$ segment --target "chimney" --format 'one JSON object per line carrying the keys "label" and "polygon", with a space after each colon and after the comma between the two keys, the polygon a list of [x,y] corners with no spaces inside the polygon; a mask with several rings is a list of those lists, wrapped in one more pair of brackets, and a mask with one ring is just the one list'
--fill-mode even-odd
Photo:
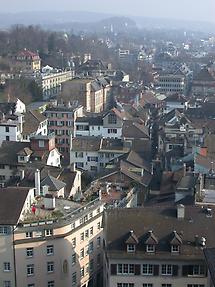
{"label": "chimney", "polygon": [[55,198],[54,196],[50,194],[46,194],[44,198],[44,208],[48,210],[54,210],[56,206],[55,202]]}
{"label": "chimney", "polygon": [[204,175],[202,174],[200,174],[200,193],[201,195],[203,188],[204,190]]}
{"label": "chimney", "polygon": [[101,202],[102,198],[102,192],[100,188],[99,193],[99,199]]}
{"label": "chimney", "polygon": [[184,163],[183,168],[183,175],[186,176],[186,170],[187,168],[186,163]]}
{"label": "chimney", "polygon": [[205,237],[201,237],[200,241],[200,245],[203,247],[207,246],[206,245],[206,238]]}
{"label": "chimney", "polygon": [[40,171],[38,168],[35,172],[35,184],[36,196],[39,196],[40,194]]}
{"label": "chimney", "polygon": [[21,170],[20,173],[20,179],[23,180],[25,176],[25,170]]}
{"label": "chimney", "polygon": [[185,217],[185,206],[181,204],[177,205],[177,218],[180,219],[184,219]]}

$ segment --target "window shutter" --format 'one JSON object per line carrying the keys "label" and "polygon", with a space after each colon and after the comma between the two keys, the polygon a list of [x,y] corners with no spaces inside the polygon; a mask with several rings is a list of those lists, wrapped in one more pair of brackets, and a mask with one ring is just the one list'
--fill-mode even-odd
{"label": "window shutter", "polygon": [[173,265],[173,276],[178,276],[178,266],[177,265]]}
{"label": "window shutter", "polygon": [[140,264],[136,264],[135,267],[135,275],[140,275]]}
{"label": "window shutter", "polygon": [[192,275],[193,273],[193,265],[189,265],[188,268],[188,275]]}
{"label": "window shutter", "polygon": [[183,265],[182,268],[182,276],[187,276],[188,275],[191,268],[190,269],[190,265]]}
{"label": "window shutter", "polygon": [[111,264],[111,275],[116,275],[117,273],[117,264]]}
{"label": "window shutter", "polygon": [[156,276],[159,276],[159,265],[154,265],[154,274],[152,275]]}

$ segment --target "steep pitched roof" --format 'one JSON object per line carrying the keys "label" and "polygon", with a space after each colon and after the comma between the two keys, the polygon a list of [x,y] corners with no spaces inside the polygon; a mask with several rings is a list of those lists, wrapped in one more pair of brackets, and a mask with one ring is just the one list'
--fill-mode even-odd
{"label": "steep pitched roof", "polygon": [[67,185],[63,182],[49,175],[41,182],[41,186],[45,186],[45,185],[49,186],[49,191],[51,191],[55,192],[60,190],[66,186]]}
{"label": "steep pitched roof", "polygon": [[35,110],[33,111],[31,110],[27,112],[24,117],[23,134],[30,134],[37,131],[39,124],[45,121],[46,119],[46,117],[42,114],[39,112]]}
{"label": "steep pitched roof", "polygon": [[131,230],[129,233],[129,235],[126,241],[124,242],[127,244],[138,244],[139,242],[139,241],[134,232]]}
{"label": "steep pitched roof", "polygon": [[29,188],[21,188],[15,187],[13,188],[0,188],[0,224],[3,225],[15,225],[17,224],[19,219],[25,202],[29,192]]}

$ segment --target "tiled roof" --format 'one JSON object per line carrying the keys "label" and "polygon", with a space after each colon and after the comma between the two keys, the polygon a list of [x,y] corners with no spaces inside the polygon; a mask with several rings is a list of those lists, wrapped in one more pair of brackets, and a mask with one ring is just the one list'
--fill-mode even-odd
{"label": "tiled roof", "polygon": [[27,196],[29,192],[29,188],[19,188],[16,187],[12,188],[8,188],[0,189],[0,224],[3,225],[13,225],[13,226],[17,224],[19,219],[26,200]]}
{"label": "tiled roof", "polygon": [[67,185],[63,182],[57,179],[52,176],[48,175],[41,183],[41,186],[49,186],[49,191],[55,192],[60,190],[66,186]]}
{"label": "tiled roof", "polygon": [[[175,206],[167,207],[162,207],[156,206],[156,208],[151,207],[118,209],[107,210],[104,217],[104,222],[106,237],[108,255],[112,258],[131,258],[130,255],[126,251],[125,241],[128,235],[129,230],[133,230],[139,241],[139,243],[136,248],[135,259],[142,259],[152,258],[167,259],[172,259],[176,257],[171,252],[170,245],[174,237],[172,232],[176,231],[177,235],[177,240],[181,241],[180,253],[177,255],[177,259],[186,260],[198,259],[203,260],[203,249],[200,243],[200,240],[203,236],[206,240],[206,247],[214,247],[215,223],[213,216],[215,211],[212,207],[212,217],[207,217],[201,207],[195,206],[191,206],[185,207],[185,215],[184,219],[177,219],[177,209]],[[145,250],[145,243],[144,239],[151,229],[155,233],[158,241],[155,254],[149,255]],[[196,242],[196,238],[200,238],[198,242]]]}

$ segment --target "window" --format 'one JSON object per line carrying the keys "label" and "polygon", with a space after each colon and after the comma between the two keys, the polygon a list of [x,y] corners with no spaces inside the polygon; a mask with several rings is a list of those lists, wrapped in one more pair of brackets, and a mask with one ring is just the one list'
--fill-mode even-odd
{"label": "window", "polygon": [[101,263],[101,254],[98,254],[97,257],[97,265],[100,265]]}
{"label": "window", "polygon": [[50,273],[54,272],[54,262],[47,262],[47,272]]}
{"label": "window", "polygon": [[46,249],[46,253],[49,257],[49,255],[53,255],[54,253],[54,246],[52,245],[48,245]]}
{"label": "window", "polygon": [[6,136],[6,141],[10,141],[10,137],[8,136]]}
{"label": "window", "polygon": [[4,272],[8,272],[11,271],[11,267],[10,262],[4,262],[3,266],[4,264]]}
{"label": "window", "polygon": [[85,232],[81,233],[80,238],[81,241],[84,241],[84,233]]}
{"label": "window", "polygon": [[171,252],[174,253],[179,253],[179,245],[172,245],[171,248]]}
{"label": "window", "polygon": [[118,264],[117,267],[117,274],[129,274],[134,275],[134,264]]}
{"label": "window", "polygon": [[32,238],[33,236],[33,232],[26,232],[26,238]]}
{"label": "window", "polygon": [[6,226],[0,226],[0,233],[1,235],[5,235],[9,233],[9,228]]}
{"label": "window", "polygon": [[143,287],[153,287],[153,284],[149,283],[143,283]]}
{"label": "window", "polygon": [[84,268],[83,266],[80,270],[80,273],[82,279],[84,276]]}
{"label": "window", "polygon": [[71,228],[72,230],[75,229],[75,222],[71,224]]}
{"label": "window", "polygon": [[98,237],[97,240],[97,247],[99,248],[101,245],[101,237]]}
{"label": "window", "polygon": [[84,249],[83,247],[80,251],[80,259],[84,258]]}
{"label": "window", "polygon": [[93,242],[90,242],[89,245],[89,254],[93,252],[94,247]]}
{"label": "window", "polygon": [[117,122],[117,118],[115,114],[109,114],[108,117],[108,124],[116,124]]}
{"label": "window", "polygon": [[93,227],[91,227],[90,230],[90,235],[93,235]]}
{"label": "window", "polygon": [[76,263],[76,253],[72,254],[72,265],[75,265]]}
{"label": "window", "polygon": [[164,275],[172,275],[172,265],[170,265],[164,264],[166,265],[162,265],[161,274]]}
{"label": "window", "polygon": [[9,127],[7,125],[5,128],[5,132],[9,132]]}
{"label": "window", "polygon": [[27,276],[33,276],[34,274],[34,265],[33,264],[29,264],[28,266],[27,264]]}
{"label": "window", "polygon": [[98,222],[97,225],[97,229],[100,230],[101,228],[101,222]]}
{"label": "window", "polygon": [[149,264],[143,264],[142,267],[142,274],[145,275],[153,275],[153,265]]}
{"label": "window", "polygon": [[44,141],[45,140],[39,140],[39,147],[42,148],[45,146]]}
{"label": "window", "polygon": [[89,274],[89,263],[87,263],[85,269],[85,273],[88,274]]}
{"label": "window", "polygon": [[55,283],[54,285],[54,281],[48,281],[48,283],[47,287],[54,287]]}
{"label": "window", "polygon": [[53,230],[52,229],[48,229],[46,230],[45,231],[45,236],[52,236],[53,234]]}
{"label": "window", "polygon": [[146,246],[146,251],[149,253],[154,253],[155,251],[155,245],[149,244]]}
{"label": "window", "polygon": [[11,287],[12,285],[11,286],[11,281],[4,281],[3,283],[3,287]]}
{"label": "window", "polygon": [[85,233],[85,238],[89,238],[89,230],[86,230]]}
{"label": "window", "polygon": [[5,169],[5,165],[4,164],[0,164],[0,169]]}
{"label": "window", "polygon": [[75,271],[72,275],[72,284],[73,286],[76,285],[77,281],[77,275]]}
{"label": "window", "polygon": [[89,215],[90,220],[93,216],[93,213],[91,212]]}
{"label": "window", "polygon": [[33,248],[26,248],[26,255],[29,259],[29,257],[33,257]]}
{"label": "window", "polygon": [[72,247],[76,247],[76,238],[73,238],[72,241]]}
{"label": "window", "polygon": [[127,251],[128,253],[132,253],[136,251],[136,246],[133,244],[127,244]]}
{"label": "window", "polygon": [[193,265],[192,268],[193,266],[192,271],[193,271],[191,275],[204,275],[205,273],[205,269],[203,265]]}
{"label": "window", "polygon": [[92,171],[97,172],[97,167],[95,166],[91,166],[90,169]]}
{"label": "window", "polygon": [[108,129],[108,134],[115,133],[113,134],[117,134],[117,129]]}

